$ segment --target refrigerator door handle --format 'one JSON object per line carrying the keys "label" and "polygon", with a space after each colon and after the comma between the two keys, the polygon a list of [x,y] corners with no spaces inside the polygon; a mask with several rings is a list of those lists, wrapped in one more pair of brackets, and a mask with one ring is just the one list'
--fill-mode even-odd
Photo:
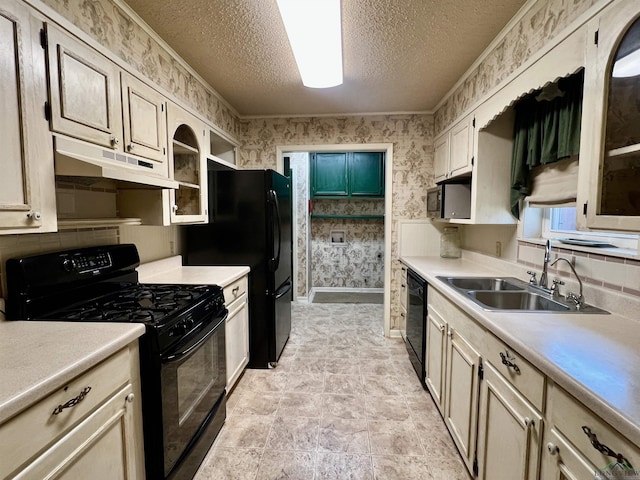
{"label": "refrigerator door handle", "polygon": [[275,298],[276,300],[282,297],[288,292],[291,290],[292,286],[292,281],[288,280],[275,292]]}
{"label": "refrigerator door handle", "polygon": [[[271,259],[269,263],[272,271],[277,270],[280,261],[281,243],[281,221],[279,205],[277,193],[273,190],[269,190],[269,194],[275,208],[276,217],[275,222],[277,229],[277,252],[275,252],[275,256]],[[275,244],[275,237],[274,242]]]}

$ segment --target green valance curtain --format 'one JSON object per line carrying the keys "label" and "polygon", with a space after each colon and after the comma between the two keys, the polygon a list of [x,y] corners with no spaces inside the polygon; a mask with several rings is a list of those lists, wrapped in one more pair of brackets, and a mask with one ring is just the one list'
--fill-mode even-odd
{"label": "green valance curtain", "polygon": [[531,169],[539,165],[545,165],[561,159],[578,155],[580,144],[580,130],[584,77],[584,70],[581,71],[524,97],[515,105],[515,118],[514,141],[511,169],[511,211],[515,218],[519,218],[519,201],[531,193]]}

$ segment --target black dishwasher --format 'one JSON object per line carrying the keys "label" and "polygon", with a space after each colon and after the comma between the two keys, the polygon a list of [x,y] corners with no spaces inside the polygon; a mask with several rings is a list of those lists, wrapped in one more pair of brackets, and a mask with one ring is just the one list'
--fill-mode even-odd
{"label": "black dishwasher", "polygon": [[426,388],[425,377],[426,332],[427,302],[427,282],[415,272],[409,269],[407,272],[407,308],[406,331],[406,348],[408,352],[410,360],[424,388]]}

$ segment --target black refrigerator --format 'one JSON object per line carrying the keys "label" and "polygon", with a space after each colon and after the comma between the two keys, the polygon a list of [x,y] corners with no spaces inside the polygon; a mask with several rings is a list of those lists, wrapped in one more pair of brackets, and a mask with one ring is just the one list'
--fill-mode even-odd
{"label": "black refrigerator", "polygon": [[288,178],[272,170],[218,170],[217,164],[209,159],[208,176],[208,202],[209,224],[182,227],[183,263],[187,265],[228,265],[249,266],[249,327],[250,351],[249,368],[267,368],[275,366],[289,337],[291,326],[292,277],[291,250],[291,186]]}

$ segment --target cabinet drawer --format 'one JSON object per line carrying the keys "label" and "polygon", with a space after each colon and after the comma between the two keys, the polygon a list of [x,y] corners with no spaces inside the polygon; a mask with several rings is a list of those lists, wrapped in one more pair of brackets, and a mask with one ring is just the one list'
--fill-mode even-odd
{"label": "cabinet drawer", "polygon": [[590,439],[583,430],[583,426],[588,428],[597,438],[598,442],[609,447],[612,451],[623,455],[636,470],[640,470],[640,449],[575,399],[556,385],[549,391],[549,417],[551,422],[583,456],[597,468],[606,470],[607,465],[616,463],[616,459],[600,452],[592,445]]}
{"label": "cabinet drawer", "polygon": [[485,343],[483,355],[485,359],[499,372],[540,411],[543,411],[545,392],[545,376],[516,352],[493,335],[487,334],[485,337]]}
{"label": "cabinet drawer", "polygon": [[[127,347],[68,383],[0,426],[0,477],[3,478],[57,440],[86,417],[119,389],[128,383],[130,375],[130,354]],[[55,408],[77,397],[87,387],[91,388],[84,398],[72,407],[63,409],[59,414],[53,414]]]}
{"label": "cabinet drawer", "polygon": [[237,299],[247,292],[247,276],[243,276],[243,277],[239,279],[225,287],[223,291],[224,293],[225,305],[228,307]]}

